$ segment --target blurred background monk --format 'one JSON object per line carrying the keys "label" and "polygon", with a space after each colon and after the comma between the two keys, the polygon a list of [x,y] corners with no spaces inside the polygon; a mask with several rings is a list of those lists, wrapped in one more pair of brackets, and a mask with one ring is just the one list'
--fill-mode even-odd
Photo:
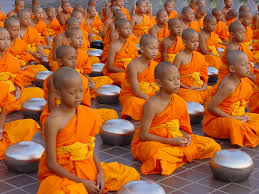
{"label": "blurred background monk", "polygon": [[168,15],[168,19],[177,18],[178,18],[178,14],[177,11],[174,10],[175,5],[175,1],[173,0],[166,0],[164,4],[164,9],[167,13]]}

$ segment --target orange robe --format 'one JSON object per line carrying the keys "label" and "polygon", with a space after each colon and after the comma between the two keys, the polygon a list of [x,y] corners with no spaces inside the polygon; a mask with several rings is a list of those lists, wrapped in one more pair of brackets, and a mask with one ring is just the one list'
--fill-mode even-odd
{"label": "orange robe", "polygon": [[259,101],[258,103],[259,95],[259,71],[257,68],[256,70],[255,68],[254,73],[256,77],[256,85],[253,91],[253,93],[250,99],[249,100],[249,112],[254,113],[255,113],[259,114]]}
{"label": "orange robe", "polygon": [[[32,47],[38,46],[42,44],[43,40],[41,36],[39,34],[35,28],[31,27],[27,27],[27,30],[24,36],[25,37],[20,38],[23,40],[27,43],[28,49],[28,50],[32,50]],[[35,51],[34,48],[33,51]]]}
{"label": "orange robe", "polygon": [[201,18],[197,21],[200,29],[203,29],[204,25],[203,26],[204,17]]}
{"label": "orange robe", "polygon": [[[125,43],[118,53],[117,52],[114,59],[113,66],[125,71],[129,63],[133,60],[138,57],[138,52],[137,47],[135,42],[131,41],[131,40],[129,37],[126,43]],[[104,75],[105,75],[111,78],[115,83],[119,83],[119,84],[123,81],[125,76],[125,72],[112,73],[108,71],[108,70],[105,65],[103,71]]]}
{"label": "orange robe", "polygon": [[[218,106],[221,110],[230,115],[235,117],[239,117],[245,115],[245,114],[249,117],[249,121],[245,123],[241,121],[236,119],[223,117],[219,117],[213,114],[206,110],[205,115],[203,121],[203,131],[209,136],[216,138],[230,139],[232,144],[249,147],[256,147],[259,143],[259,115],[252,113],[246,113],[245,110],[253,91],[254,84],[247,78],[242,78],[240,83],[237,87],[235,91],[230,95]],[[217,90],[216,86],[210,96],[214,96]]]}
{"label": "orange robe", "polygon": [[191,138],[191,144],[185,147],[170,146],[171,145],[153,141],[142,141],[140,138],[140,127],[137,128],[131,144],[131,148],[134,158],[139,160],[143,163],[140,169],[142,174],[155,174],[160,173],[163,175],[169,175],[173,173],[177,168],[183,165],[187,162],[191,162],[196,159],[200,159],[211,158],[215,153],[221,149],[220,145],[216,143],[213,139],[196,135],[192,135],[192,130],[190,124],[190,120],[189,115],[187,111],[187,105],[185,101],[179,96],[174,94],[171,101],[167,107],[160,113],[153,118],[149,133],[164,138],[182,137],[181,129],[190,134]]}
{"label": "orange robe", "polygon": [[39,34],[40,32],[40,34],[42,37],[47,36],[48,36],[47,26],[45,22],[41,20],[42,21],[40,21],[36,24],[35,24],[34,28],[36,29]]}
{"label": "orange robe", "polygon": [[146,14],[149,16],[153,26],[154,25],[156,24],[156,20],[151,11],[149,14]]}
{"label": "orange robe", "polygon": [[228,27],[225,22],[221,21],[218,21],[216,28],[214,32],[220,37],[218,38],[229,40],[230,36],[228,29]]}
{"label": "orange robe", "polygon": [[193,29],[197,32],[200,32],[201,30],[198,22],[194,21],[191,21],[189,27],[189,28]]}
{"label": "orange robe", "polygon": [[[193,53],[192,60],[189,64],[185,64],[180,66],[179,70],[181,83],[189,87],[202,87],[205,82],[207,84],[208,80],[208,76],[207,67],[205,60],[205,57],[201,54],[195,51]],[[187,101],[191,101],[196,102],[202,104],[204,104],[207,99],[208,96],[211,89],[208,85],[207,90],[201,91],[196,90],[181,88],[179,89],[178,94]]]}
{"label": "orange robe", "polygon": [[[139,25],[135,25],[133,28],[133,34],[137,36],[140,39],[143,35],[148,34],[150,29],[152,26],[152,22],[148,16],[144,14],[143,17],[142,21]],[[139,44],[139,41],[138,42]]]}
{"label": "orange robe", "polygon": [[[222,60],[222,64],[220,68],[219,67],[218,76],[218,80],[222,80],[225,76],[229,74],[228,65],[227,67],[226,60],[226,49],[224,53],[223,52]],[[240,43],[240,47],[239,50],[247,54],[250,64],[250,68],[253,73],[254,69],[254,68],[252,64],[254,61],[254,57],[248,45],[243,43]]]}
{"label": "orange robe", "polygon": [[177,11],[173,10],[169,15],[168,18],[169,20],[173,18],[177,18],[176,19],[178,18],[178,14]]}
{"label": "orange robe", "polygon": [[[91,23],[90,26],[93,31],[97,33],[99,33],[103,31],[103,26],[102,22],[97,14],[94,19]],[[102,38],[100,36],[96,35],[94,35],[93,38],[95,40],[102,40]]]}
{"label": "orange robe", "polygon": [[0,27],[4,28],[4,23],[0,21]]}
{"label": "orange robe", "polygon": [[61,33],[62,29],[58,20],[56,19],[54,19],[50,21],[48,25],[47,23],[47,31],[49,36],[54,37],[60,33]]}
{"label": "orange robe", "polygon": [[157,38],[159,42],[160,43],[161,43],[163,39],[170,35],[170,32],[168,28],[168,24],[166,24],[157,34]]}
{"label": "orange robe", "polygon": [[2,21],[6,19],[7,19],[7,18],[4,13],[5,12],[0,11],[0,21]]}
{"label": "orange robe", "polygon": [[229,27],[231,23],[235,22],[236,20],[236,18],[235,18],[231,20],[227,20],[226,23],[226,25]]}
{"label": "orange robe", "polygon": [[131,19],[130,15],[129,10],[123,7],[121,7],[121,9],[126,16],[128,21],[132,20]]}
{"label": "orange robe", "polygon": [[253,31],[251,27],[252,26],[246,26],[246,30],[244,43],[248,44],[249,47],[252,43],[253,37]]}
{"label": "orange robe", "polygon": [[[56,159],[58,164],[71,173],[82,179],[96,181],[97,171],[93,158],[95,144],[94,143],[95,137],[98,133],[102,123],[101,119],[94,111],[87,107],[81,105],[77,108],[76,115],[67,124],[62,131],[57,134],[56,141]],[[40,186],[37,194],[43,194],[47,193],[51,194],[58,193],[75,193],[86,194],[88,193],[82,183],[77,183],[65,178],[56,175],[55,173],[48,169],[46,159],[46,153],[44,152],[40,161],[38,173],[38,177],[40,181]],[[124,184],[131,181],[140,179],[140,175],[134,168],[123,165],[116,162],[106,164],[101,163],[105,178],[105,192],[110,190],[114,191],[119,189]],[[82,149],[83,146],[86,149]]]}
{"label": "orange robe", "polygon": [[[122,118],[129,116],[133,119],[136,120],[140,121],[142,117],[142,113],[144,104],[145,104],[146,100],[136,97],[133,91],[130,83],[129,76],[127,70],[126,71],[125,75],[125,79],[122,83],[122,87],[120,95],[120,102],[122,106],[122,110],[121,114]],[[154,70],[157,64],[155,61],[151,60],[148,66],[142,73],[138,74],[138,80],[140,91],[149,96],[151,96],[160,89],[159,88],[155,83]]]}

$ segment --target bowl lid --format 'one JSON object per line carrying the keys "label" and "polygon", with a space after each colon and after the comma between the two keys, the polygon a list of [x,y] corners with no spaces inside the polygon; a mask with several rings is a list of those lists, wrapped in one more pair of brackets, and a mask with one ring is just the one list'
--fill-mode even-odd
{"label": "bowl lid", "polygon": [[104,85],[100,87],[96,90],[97,95],[98,94],[111,96],[120,94],[121,88],[119,86],[113,85]]}
{"label": "bowl lid", "polygon": [[47,102],[44,98],[32,98],[28,100],[23,103],[23,108],[32,110],[37,111],[41,111],[43,109]]}
{"label": "bowl lid", "polygon": [[97,56],[97,57],[101,56],[103,51],[100,49],[91,49],[93,50],[89,50],[88,53],[89,56]]}
{"label": "bowl lid", "polygon": [[42,80],[48,79],[46,78],[54,72],[50,71],[42,71],[38,73],[37,73],[35,77],[35,79]]}
{"label": "bowl lid", "polygon": [[204,108],[201,104],[194,102],[187,102],[187,109],[189,114],[195,114],[204,113],[205,109]]}
{"label": "bowl lid", "polygon": [[208,73],[209,76],[214,75],[218,75],[218,69],[217,69],[213,67],[207,67]]}
{"label": "bowl lid", "polygon": [[119,134],[121,135],[131,133],[135,131],[135,129],[134,125],[130,122],[126,120],[122,119],[113,119],[109,120],[104,123],[103,124],[101,128],[103,131],[111,133]]}
{"label": "bowl lid", "polygon": [[91,66],[92,72],[102,72],[103,70],[104,64],[102,63],[96,63]]}

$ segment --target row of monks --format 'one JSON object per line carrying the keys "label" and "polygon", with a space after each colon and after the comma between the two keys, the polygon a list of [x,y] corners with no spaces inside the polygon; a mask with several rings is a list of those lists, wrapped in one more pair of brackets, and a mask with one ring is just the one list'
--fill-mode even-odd
{"label": "row of monks", "polygon": [[[163,9],[158,11],[156,17],[152,17],[152,4],[144,0],[138,0],[132,10],[132,15],[125,9],[123,0],[111,0],[103,7],[100,18],[96,10],[96,0],[89,0],[87,10],[79,4],[71,8],[69,1],[62,1],[57,11],[52,7],[47,7],[45,16],[38,0],[32,0],[32,9],[24,9],[24,1],[16,0],[14,7],[7,15],[1,14],[0,43],[0,86],[1,90],[0,101],[1,112],[0,127],[0,159],[3,159],[5,150],[12,144],[22,141],[30,141],[35,134],[42,129],[47,148],[40,161],[38,176],[40,183],[39,193],[100,193],[117,190],[128,181],[139,180],[140,176],[136,169],[115,162],[109,163],[100,163],[94,151],[94,142],[103,122],[110,119],[118,118],[117,112],[110,109],[91,109],[91,98],[95,98],[96,89],[105,84],[115,84],[121,86],[120,102],[122,106],[121,118],[142,122],[135,132],[131,145],[132,155],[143,163],[139,171],[143,174],[156,174],[169,175],[182,165],[195,159],[211,158],[221,147],[213,138],[229,139],[233,145],[255,147],[259,144],[259,110],[258,95],[259,74],[255,64],[259,61],[258,22],[259,14],[252,17],[248,6],[241,6],[238,14],[232,8],[232,0],[225,0],[225,7],[222,11],[216,8],[210,13],[206,13],[205,0],[191,0],[189,6],[183,9],[179,18],[174,8],[174,0],[166,0]],[[43,110],[40,121],[41,127],[32,119],[27,119],[5,122],[8,114],[21,109],[23,102],[34,97],[47,99],[47,103]],[[204,105],[206,109],[202,129],[208,137],[193,135],[187,110],[187,101],[193,101]],[[104,42],[104,48],[101,58],[89,56],[90,43],[97,40]],[[43,82],[43,89],[32,86],[37,73],[49,69],[54,72]],[[208,86],[208,67],[218,68],[218,83],[214,86]],[[103,76],[90,78],[92,64],[104,62]],[[48,65],[43,59],[48,55]],[[249,106],[249,113],[245,112]]]}

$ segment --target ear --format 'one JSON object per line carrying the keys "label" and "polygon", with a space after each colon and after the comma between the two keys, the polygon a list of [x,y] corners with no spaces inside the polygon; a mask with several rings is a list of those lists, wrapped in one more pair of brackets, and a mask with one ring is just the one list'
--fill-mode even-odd
{"label": "ear", "polygon": [[155,82],[160,89],[162,86],[161,80],[159,79],[155,79]]}
{"label": "ear", "polygon": [[55,88],[55,92],[56,96],[57,99],[61,99],[60,95],[60,91],[59,90]]}
{"label": "ear", "polygon": [[234,65],[230,65],[229,67],[229,71],[230,73],[234,73],[235,71],[235,66]]}
{"label": "ear", "polygon": [[182,39],[184,45],[186,45],[186,40]]}
{"label": "ear", "polygon": [[71,44],[72,40],[71,38],[68,38],[68,43]]}
{"label": "ear", "polygon": [[141,53],[144,53],[144,47],[142,46],[140,46],[140,49]]}
{"label": "ear", "polygon": [[59,58],[56,59],[59,65],[62,66],[63,66],[62,60],[63,62],[63,60]]}

